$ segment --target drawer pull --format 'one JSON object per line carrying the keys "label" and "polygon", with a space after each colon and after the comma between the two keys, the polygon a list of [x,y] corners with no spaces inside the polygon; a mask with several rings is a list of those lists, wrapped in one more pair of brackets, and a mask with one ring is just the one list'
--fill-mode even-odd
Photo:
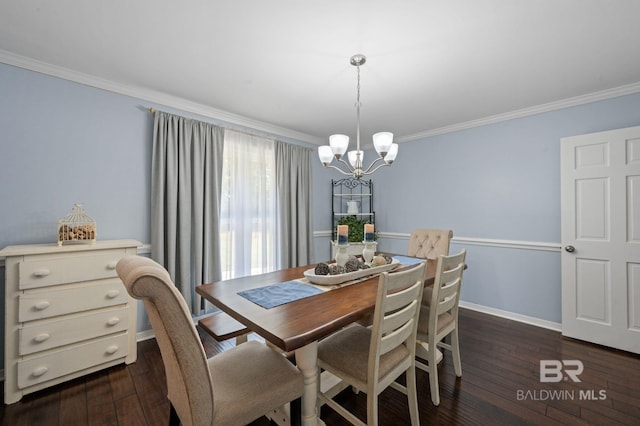
{"label": "drawer pull", "polygon": [[50,306],[50,302],[46,300],[44,300],[35,304],[34,307],[36,310],[41,311],[46,309]]}
{"label": "drawer pull", "polygon": [[50,334],[46,333],[42,333],[35,336],[33,340],[38,343],[44,342],[50,338]]}
{"label": "drawer pull", "polygon": [[108,318],[107,325],[112,326],[116,325],[120,322],[120,318],[118,317],[113,317],[109,319]]}
{"label": "drawer pull", "polygon": [[116,289],[112,289],[107,292],[106,295],[107,298],[112,299],[113,299],[120,295],[120,291]]}
{"label": "drawer pull", "polygon": [[47,276],[50,274],[50,270],[46,269],[42,269],[34,271],[33,275],[38,278],[42,278]]}
{"label": "drawer pull", "polygon": [[106,348],[106,353],[109,355],[111,355],[115,353],[119,350],[119,346],[117,345],[112,345]]}
{"label": "drawer pull", "polygon": [[117,261],[112,261],[107,264],[107,269],[110,270],[114,270],[116,269]]}
{"label": "drawer pull", "polygon": [[35,377],[39,377],[43,375],[47,372],[48,372],[48,368],[46,366],[43,366],[39,367],[34,370],[33,369],[32,376]]}

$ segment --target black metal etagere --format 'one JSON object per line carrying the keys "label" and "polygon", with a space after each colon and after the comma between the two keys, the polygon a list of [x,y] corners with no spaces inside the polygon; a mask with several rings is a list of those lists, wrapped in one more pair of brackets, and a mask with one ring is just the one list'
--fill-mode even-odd
{"label": "black metal etagere", "polygon": [[[375,225],[375,213],[373,209],[373,184],[372,180],[368,180],[349,178],[332,180],[332,201],[332,240],[336,242],[337,236],[337,226],[341,219],[347,220],[354,215],[357,220]],[[354,206],[357,206],[357,214],[354,210]],[[350,233],[356,231],[350,229]]]}

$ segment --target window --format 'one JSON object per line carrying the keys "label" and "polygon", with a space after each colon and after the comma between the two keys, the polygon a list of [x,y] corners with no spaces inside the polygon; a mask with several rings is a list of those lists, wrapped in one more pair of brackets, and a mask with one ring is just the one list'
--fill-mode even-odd
{"label": "window", "polygon": [[272,271],[276,269],[276,230],[275,169],[274,141],[264,138],[226,129],[225,135],[220,214],[220,250],[222,280]]}

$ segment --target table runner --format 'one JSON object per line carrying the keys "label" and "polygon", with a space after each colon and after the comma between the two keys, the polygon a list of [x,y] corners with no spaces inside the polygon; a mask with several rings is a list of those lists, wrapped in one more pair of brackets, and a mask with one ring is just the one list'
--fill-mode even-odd
{"label": "table runner", "polygon": [[295,280],[273,284],[262,287],[247,290],[239,292],[237,294],[267,309],[284,304],[324,292],[322,290],[310,285],[305,284]]}

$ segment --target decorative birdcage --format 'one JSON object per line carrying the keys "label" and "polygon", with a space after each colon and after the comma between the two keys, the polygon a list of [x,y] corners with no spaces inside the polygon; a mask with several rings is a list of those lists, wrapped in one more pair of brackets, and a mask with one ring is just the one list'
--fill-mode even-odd
{"label": "decorative birdcage", "polygon": [[79,204],[75,204],[70,214],[58,221],[58,245],[60,246],[64,243],[90,243],[92,244],[96,242],[96,222],[89,215],[85,214],[83,206]]}

